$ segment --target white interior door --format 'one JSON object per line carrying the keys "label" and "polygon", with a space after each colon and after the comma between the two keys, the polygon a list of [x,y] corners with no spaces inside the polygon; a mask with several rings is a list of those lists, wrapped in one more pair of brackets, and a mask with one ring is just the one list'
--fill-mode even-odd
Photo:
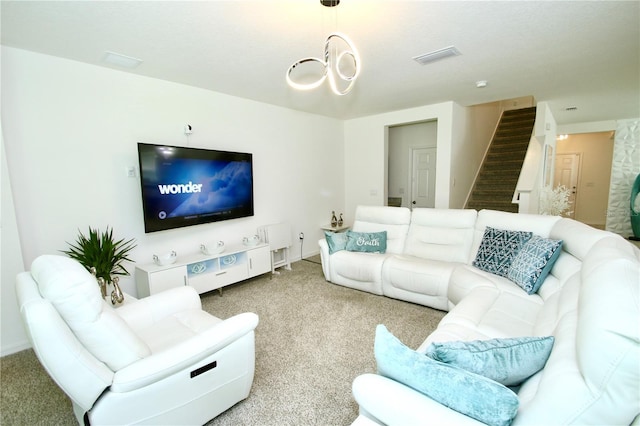
{"label": "white interior door", "polygon": [[416,207],[435,207],[435,187],[436,165],[436,148],[419,148],[417,149],[412,149],[411,195],[411,208]]}
{"label": "white interior door", "polygon": [[554,188],[560,185],[563,185],[571,190],[571,194],[569,200],[571,202],[570,213],[564,216],[575,218],[576,212],[576,208],[578,181],[580,161],[580,154],[574,153],[570,153],[568,154],[557,154],[555,160],[554,182],[553,186]]}

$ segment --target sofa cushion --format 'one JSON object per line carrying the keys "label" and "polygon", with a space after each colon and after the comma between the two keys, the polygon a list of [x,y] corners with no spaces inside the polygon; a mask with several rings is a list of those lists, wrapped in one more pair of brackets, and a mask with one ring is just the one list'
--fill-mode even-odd
{"label": "sofa cushion", "polygon": [[65,256],[43,255],[34,260],[31,267],[31,273],[43,297],[50,301],[60,315],[79,340],[91,354],[115,371],[149,355],[151,351],[146,344],[136,336],[124,320],[117,315],[113,308],[106,304],[102,298],[96,279],[78,262]]}
{"label": "sofa cushion", "polygon": [[425,259],[432,260],[452,262],[467,263],[470,255],[471,246],[473,241],[474,229],[477,213],[474,209],[446,209],[424,208],[413,208],[411,216],[411,222],[403,254]]}
{"label": "sofa cushion", "polygon": [[494,380],[507,386],[516,386],[543,368],[551,352],[555,340],[551,335],[547,337],[526,337],[465,341],[443,342],[434,342],[427,349],[425,354],[435,360],[459,367]]}
{"label": "sofa cushion", "polygon": [[524,245],[514,258],[506,276],[529,294],[533,294],[537,292],[547,276],[561,252],[562,240],[556,240],[543,238],[534,234]]}
{"label": "sofa cushion", "polygon": [[532,236],[532,232],[522,231],[512,231],[486,227],[479,249],[473,262],[473,266],[485,271],[501,276],[506,277],[513,260],[522,247]]}
{"label": "sofa cushion", "polygon": [[441,261],[422,259],[404,255],[394,255],[385,260],[382,270],[382,287],[384,295],[390,297],[424,305],[441,310],[448,310],[447,290],[449,279],[457,263]]}
{"label": "sofa cushion", "polygon": [[387,231],[375,232],[357,232],[349,230],[347,233],[347,237],[346,250],[350,251],[359,252],[382,253],[386,253],[387,239]]}
{"label": "sofa cushion", "polygon": [[382,286],[382,266],[386,259],[392,255],[388,254],[352,252],[344,250],[331,255],[331,260],[330,281],[333,283],[380,295],[383,295]]}
{"label": "sofa cushion", "polygon": [[448,364],[441,363],[408,348],[389,332],[385,326],[380,324],[376,329],[374,350],[379,374],[404,384],[426,395],[436,401],[452,409],[489,425],[509,425],[517,413],[519,402],[517,395],[505,386],[487,378]]}
{"label": "sofa cushion", "polygon": [[544,304],[540,296],[536,295],[529,296],[507,279],[495,276],[507,282],[513,289],[513,291],[506,291],[497,287],[481,286],[474,289],[451,310],[440,322],[436,330],[426,338],[429,343],[439,341],[470,340],[484,340],[492,338],[501,338],[525,336],[533,336],[536,323]]}
{"label": "sofa cushion", "polygon": [[329,254],[332,254],[338,251],[346,249],[348,239],[346,233],[342,232],[343,233],[338,233],[327,231],[325,231],[325,238],[327,242],[329,250]]}

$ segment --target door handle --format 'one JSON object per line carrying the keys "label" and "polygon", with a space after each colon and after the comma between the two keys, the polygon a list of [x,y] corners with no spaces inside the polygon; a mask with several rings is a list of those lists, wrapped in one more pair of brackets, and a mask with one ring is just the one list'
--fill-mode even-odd
{"label": "door handle", "polygon": [[415,205],[416,203],[415,199],[413,202],[412,200],[412,204]]}

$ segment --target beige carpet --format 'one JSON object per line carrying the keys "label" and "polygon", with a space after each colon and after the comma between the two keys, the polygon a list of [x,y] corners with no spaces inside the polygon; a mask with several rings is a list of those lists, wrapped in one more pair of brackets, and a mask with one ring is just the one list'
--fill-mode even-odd
{"label": "beige carpet", "polygon": [[[417,347],[435,327],[445,313],[424,307],[362,292],[331,284],[325,281],[319,264],[307,260],[292,264],[292,271],[284,271],[279,275],[266,275],[225,288],[222,297],[213,292],[202,297],[204,309],[222,319],[244,311],[256,312],[261,317],[256,333],[256,370],[253,388],[249,397],[207,424],[212,426],[226,425],[349,425],[357,416],[358,407],[351,395],[351,383],[358,374],[375,371],[373,344],[375,326],[381,322],[410,347]],[[42,369],[32,351],[28,350],[0,359],[1,375],[0,424],[5,425],[71,425],[75,423],[70,403]]]}

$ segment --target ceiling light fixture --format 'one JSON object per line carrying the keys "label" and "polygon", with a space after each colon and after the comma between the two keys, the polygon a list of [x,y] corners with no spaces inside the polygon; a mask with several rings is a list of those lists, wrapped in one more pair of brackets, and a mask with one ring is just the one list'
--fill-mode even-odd
{"label": "ceiling light fixture", "polygon": [[[360,56],[353,42],[344,34],[337,32],[332,32],[325,41],[324,52],[322,59],[313,57],[302,58],[290,66],[286,74],[286,80],[290,87],[300,90],[309,90],[317,88],[328,78],[330,89],[337,95],[345,95],[350,92],[361,70]],[[294,70],[304,64],[310,64],[320,64],[322,71],[320,76],[317,80],[307,83],[295,82],[292,76]],[[338,5],[341,0],[320,0],[321,4],[326,7],[333,7]]]}

